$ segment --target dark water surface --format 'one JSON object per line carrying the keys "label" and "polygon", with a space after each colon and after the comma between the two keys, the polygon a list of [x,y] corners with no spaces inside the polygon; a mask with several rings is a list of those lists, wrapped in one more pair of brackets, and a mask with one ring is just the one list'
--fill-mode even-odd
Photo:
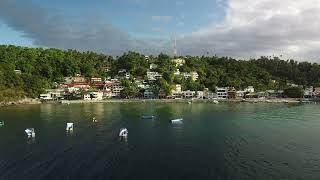
{"label": "dark water surface", "polygon": [[[202,104],[178,104],[146,103],[118,104],[113,104],[37,105],[0,108],[0,120],[5,120],[5,126],[0,128],[0,179],[47,179],[135,179],[139,180],[192,179],[285,179],[320,179],[320,105],[304,105],[290,106],[283,104]],[[34,127],[37,134],[35,140],[27,139],[23,129]],[[128,140],[122,140],[117,136],[121,127],[126,127],[129,131]],[[67,134],[65,128],[66,122],[74,122],[74,134]],[[168,120],[181,117],[185,119],[183,124],[175,125],[169,124]],[[140,119],[144,115],[156,115],[156,120]],[[97,118],[97,124],[90,121],[93,116]]]}

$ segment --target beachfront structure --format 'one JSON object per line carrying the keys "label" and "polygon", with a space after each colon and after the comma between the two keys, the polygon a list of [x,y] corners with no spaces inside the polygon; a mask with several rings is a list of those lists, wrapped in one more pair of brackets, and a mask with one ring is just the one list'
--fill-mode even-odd
{"label": "beachfront structure", "polygon": [[313,91],[313,86],[309,87],[304,90],[304,98],[312,98],[314,94]]}
{"label": "beachfront structure", "polygon": [[255,91],[254,87],[253,86],[249,86],[243,90],[246,92],[249,93],[254,93]]}
{"label": "beachfront structure", "polygon": [[103,92],[92,92],[91,94],[92,100],[103,100]]}
{"label": "beachfront structure", "polygon": [[194,91],[186,90],[188,91],[182,91],[182,94],[183,98],[188,99],[190,99],[194,97],[196,92]]}
{"label": "beachfront structure", "polygon": [[216,87],[217,99],[227,99],[228,97],[228,88],[224,87]]}
{"label": "beachfront structure", "polygon": [[183,66],[185,64],[185,60],[181,58],[179,58],[171,60],[175,63],[176,67],[181,66]]}
{"label": "beachfront structure", "polygon": [[157,79],[162,77],[162,75],[157,72],[153,72],[149,71],[151,72],[147,72],[147,77],[149,81],[155,81]]}
{"label": "beachfront structure", "polygon": [[83,100],[87,100],[85,101],[92,100],[103,100],[103,97],[104,93],[102,92],[90,92],[92,93],[87,93],[83,95]]}
{"label": "beachfront structure", "polygon": [[205,98],[204,93],[205,95],[204,91],[196,91],[196,98],[200,99],[204,99]]}
{"label": "beachfront structure", "polygon": [[237,93],[235,88],[233,87],[229,87],[228,90],[227,95],[228,93],[228,99],[235,99],[237,97]]}
{"label": "beachfront structure", "polygon": [[241,99],[245,97],[246,92],[244,91],[236,91],[236,97],[237,99]]}
{"label": "beachfront structure", "polygon": [[91,95],[89,94],[84,94],[83,96],[83,100],[87,101],[91,100]]}
{"label": "beachfront structure", "polygon": [[110,80],[106,80],[105,83],[104,91],[110,92],[109,91],[111,90],[112,91],[112,95],[110,96],[115,97],[120,97],[120,95],[121,91],[125,88],[121,85],[121,82],[117,79],[108,79]]}
{"label": "beachfront structure", "polygon": [[320,87],[315,87],[314,90],[314,94],[315,96],[319,96],[320,94]]}
{"label": "beachfront structure", "polygon": [[64,91],[64,89],[49,89],[51,90],[46,90],[46,93],[40,94],[39,97],[41,100],[56,100],[63,99]]}
{"label": "beachfront structure", "polygon": [[183,97],[182,94],[182,89],[180,84],[176,84],[174,89],[172,89],[171,93],[173,98],[176,99],[181,99]]}
{"label": "beachfront structure", "polygon": [[148,84],[146,86],[145,84],[144,93],[144,99],[154,99],[155,96],[154,95],[152,87]]}

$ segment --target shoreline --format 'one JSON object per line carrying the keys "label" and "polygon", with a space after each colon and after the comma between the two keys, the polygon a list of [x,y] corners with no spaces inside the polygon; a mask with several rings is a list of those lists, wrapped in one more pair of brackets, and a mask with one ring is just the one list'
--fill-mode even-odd
{"label": "shoreline", "polygon": [[211,99],[118,99],[96,100],[71,100],[49,101],[42,101],[38,99],[26,98],[24,99],[18,100],[16,101],[0,102],[0,107],[14,106],[25,105],[50,104],[79,104],[102,103],[148,103],[152,102],[157,103],[207,103],[218,104],[217,101],[220,103],[246,103],[244,102],[251,103],[287,103],[285,104],[292,103],[314,103],[319,102],[320,104],[320,99],[310,99],[290,98],[286,98],[264,99],[221,99],[217,100]]}
{"label": "shoreline", "polygon": [[13,101],[1,102],[0,103],[0,107],[14,106],[23,105],[31,105],[42,104],[42,102],[38,99],[29,98],[26,98],[22,99]]}
{"label": "shoreline", "polygon": [[190,103],[188,102],[195,103],[216,103],[217,100],[220,103],[240,103],[244,102],[255,103],[299,103],[303,102],[299,99],[291,99],[285,98],[287,99],[237,99],[226,99],[218,100],[198,99],[148,99],[124,99],[94,100],[90,101],[86,100],[63,100],[55,103],[68,104],[78,104],[97,103],[145,103],[149,102],[164,103]]}

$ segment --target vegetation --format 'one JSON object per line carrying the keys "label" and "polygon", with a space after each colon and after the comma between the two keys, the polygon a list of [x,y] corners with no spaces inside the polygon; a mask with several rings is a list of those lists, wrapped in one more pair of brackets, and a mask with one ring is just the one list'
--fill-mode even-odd
{"label": "vegetation", "polygon": [[[199,79],[195,82],[189,79],[186,79],[181,76],[174,76],[173,74],[177,67],[168,55],[162,54],[155,56],[150,56],[148,60],[141,54],[134,52],[128,52],[114,59],[112,56],[90,52],[81,52],[73,50],[66,50],[35,48],[30,48],[1,45],[0,50],[0,101],[8,101],[16,98],[29,97],[36,97],[46,89],[54,87],[55,83],[63,82],[64,77],[79,74],[83,75],[88,78],[93,76],[102,77],[118,75],[118,70],[125,69],[134,77],[139,76],[144,77],[149,68],[149,63],[154,63],[158,66],[154,71],[161,73],[163,78],[157,80],[153,85],[156,92],[162,91],[169,95],[173,84],[181,84],[183,89],[198,91],[202,90],[206,87],[213,91],[216,86],[231,86],[237,89],[242,89],[250,85],[254,86],[257,90],[278,89],[286,89],[288,83],[293,83],[305,86],[320,86],[320,68],[319,64],[306,62],[299,62],[292,60],[282,60],[276,57],[272,58],[262,57],[258,59],[244,60],[238,60],[227,57],[207,57],[189,56],[183,57],[185,60],[185,64],[179,68],[181,72],[191,72],[196,71],[199,75]],[[121,97],[129,98],[141,95],[141,89],[136,87],[131,78],[127,83]],[[106,73],[105,67],[112,67],[110,72]],[[291,96],[292,89],[287,89],[287,95]],[[15,72],[15,70],[21,70],[21,72]]]}
{"label": "vegetation", "polygon": [[303,89],[300,87],[290,87],[284,90],[284,94],[286,97],[293,98],[299,98],[303,97]]}

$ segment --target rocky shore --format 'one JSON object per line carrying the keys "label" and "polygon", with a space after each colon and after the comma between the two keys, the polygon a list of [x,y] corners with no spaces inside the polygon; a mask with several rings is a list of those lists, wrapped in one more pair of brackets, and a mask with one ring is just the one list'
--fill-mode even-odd
{"label": "rocky shore", "polygon": [[21,105],[28,104],[41,104],[41,101],[38,99],[29,98],[25,98],[23,99],[16,100],[14,101],[10,101],[0,102],[0,107],[3,106]]}

